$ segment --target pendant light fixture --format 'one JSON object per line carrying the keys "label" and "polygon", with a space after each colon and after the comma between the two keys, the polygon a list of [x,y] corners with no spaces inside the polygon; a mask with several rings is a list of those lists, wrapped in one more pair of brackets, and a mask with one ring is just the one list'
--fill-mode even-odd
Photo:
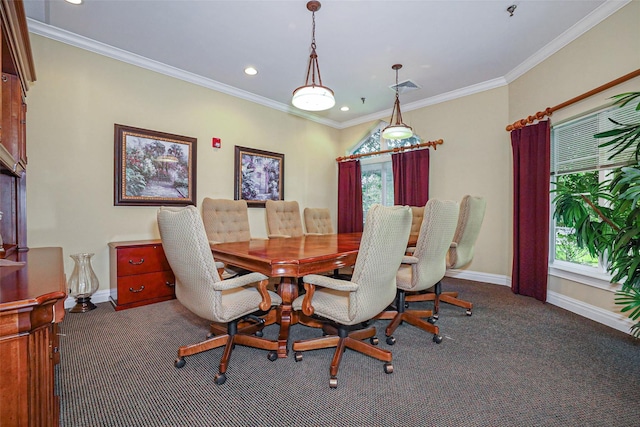
{"label": "pendant light fixture", "polygon": [[293,93],[292,104],[297,108],[308,111],[321,111],[329,109],[335,105],[334,92],[330,89],[322,85],[316,50],[315,35],[315,12],[320,9],[321,5],[319,1],[309,1],[306,6],[308,10],[312,12],[312,33],[311,52],[304,86],[298,87]]}
{"label": "pendant light fixture", "polygon": [[398,85],[398,70],[402,68],[402,64],[393,64],[392,69],[396,71],[395,100],[389,125],[382,130],[382,137],[386,139],[394,139],[394,140],[410,138],[413,134],[412,128],[402,122],[402,116],[400,108]]}

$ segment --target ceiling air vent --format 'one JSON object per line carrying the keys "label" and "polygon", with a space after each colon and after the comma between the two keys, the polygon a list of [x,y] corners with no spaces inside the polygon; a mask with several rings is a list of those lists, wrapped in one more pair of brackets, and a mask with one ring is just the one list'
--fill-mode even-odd
{"label": "ceiling air vent", "polygon": [[406,80],[401,82],[396,85],[393,85],[389,86],[389,88],[393,91],[395,91],[397,86],[399,94],[415,90],[422,88],[418,84],[410,80]]}

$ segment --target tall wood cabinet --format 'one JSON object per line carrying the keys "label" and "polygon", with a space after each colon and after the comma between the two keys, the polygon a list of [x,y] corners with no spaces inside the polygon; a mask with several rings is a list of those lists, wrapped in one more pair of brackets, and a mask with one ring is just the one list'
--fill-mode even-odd
{"label": "tall wood cabinet", "polygon": [[26,136],[26,94],[30,84],[36,81],[23,0],[0,0],[0,210],[3,214],[0,223],[0,233],[3,241],[0,250],[0,426],[59,426],[59,402],[55,394],[55,365],[59,362],[57,326],[64,316],[64,301],[66,297],[66,285],[61,248],[27,248],[26,211],[27,149]]}

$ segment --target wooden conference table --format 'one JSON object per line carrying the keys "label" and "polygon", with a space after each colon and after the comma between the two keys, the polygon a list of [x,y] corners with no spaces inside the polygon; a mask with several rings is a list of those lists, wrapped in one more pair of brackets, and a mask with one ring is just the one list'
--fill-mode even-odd
{"label": "wooden conference table", "polygon": [[280,331],[278,339],[278,357],[282,358],[287,357],[287,344],[290,326],[298,322],[301,315],[292,310],[291,303],[298,295],[298,279],[304,275],[321,273],[355,264],[362,233],[343,233],[342,234],[310,235],[298,237],[267,239],[253,239],[248,241],[212,244],[211,248],[215,260],[273,277],[281,277],[277,291],[283,302],[277,310],[277,320],[280,325]]}

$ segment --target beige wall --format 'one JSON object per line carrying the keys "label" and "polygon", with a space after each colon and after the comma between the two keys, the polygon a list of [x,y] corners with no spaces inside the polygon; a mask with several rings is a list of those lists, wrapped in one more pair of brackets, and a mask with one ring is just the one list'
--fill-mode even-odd
{"label": "beige wall", "polygon": [[[37,80],[28,93],[28,239],[29,246],[63,246],[66,274],[71,275],[73,262],[67,255],[80,252],[94,252],[93,266],[100,281],[100,289],[109,289],[107,242],[157,238],[156,207],[114,207],[114,123],[197,138],[197,198],[199,207],[204,197],[234,198],[234,144],[285,154],[285,199],[298,201],[301,207],[330,207],[335,218],[336,205],[337,169],[336,165],[338,130],[156,73],[32,34],[31,39],[37,75]],[[250,208],[251,235],[266,238],[264,208]],[[211,148],[211,137],[222,138],[222,149]]]}
{"label": "beige wall", "polygon": [[[123,124],[198,138],[197,190],[199,206],[203,197],[233,198],[233,145],[246,146],[285,154],[285,195],[287,200],[298,200],[301,206],[329,206],[335,219],[337,178],[335,157],[343,154],[377,124],[373,122],[338,130],[69,46],[31,34],[38,80],[28,93],[28,237],[30,246],[62,246],[66,255],[78,252],[95,252],[94,265],[103,289],[108,289],[108,241],[158,238],[154,207],[113,207],[113,123]],[[478,241],[476,256],[467,270],[508,279],[511,273],[512,199],[512,164],[509,134],[504,130],[506,124],[573,97],[640,67],[640,2],[634,1],[509,85],[413,111],[403,111],[405,120],[425,140],[443,139],[445,144],[431,151],[430,189],[431,197],[458,200],[465,194],[484,195],[488,202],[485,222]],[[552,277],[549,290],[611,311],[613,293]],[[553,123],[604,104],[606,97],[624,90],[639,90],[639,79],[554,114]],[[265,237],[264,209],[249,209],[253,236]],[[210,141],[213,136],[222,138],[222,149],[211,149]],[[66,257],[66,272],[70,275],[73,261]]]}
{"label": "beige wall", "polygon": [[[511,275],[511,212],[512,208],[511,183],[511,150],[509,136],[504,128],[508,120],[508,90],[505,86],[499,88],[416,110],[402,113],[405,120],[424,141],[443,139],[444,143],[430,152],[430,197],[460,201],[465,194],[484,196],[487,200],[487,209],[484,223],[478,239],[474,260],[467,268],[476,272],[506,276]],[[351,148],[378,123],[373,122],[342,130],[341,147],[343,153]]]}
{"label": "beige wall", "polygon": [[[634,1],[601,23],[513,82],[509,86],[509,122],[513,122],[548,107],[552,107],[640,68],[640,2]],[[600,289],[556,277],[550,276],[549,290],[606,310],[617,311],[613,299],[614,286],[607,290]],[[610,102],[608,98],[614,94],[640,90],[640,78],[636,78],[625,83],[586,99],[554,113],[550,119],[553,124],[598,108],[602,108]]]}

